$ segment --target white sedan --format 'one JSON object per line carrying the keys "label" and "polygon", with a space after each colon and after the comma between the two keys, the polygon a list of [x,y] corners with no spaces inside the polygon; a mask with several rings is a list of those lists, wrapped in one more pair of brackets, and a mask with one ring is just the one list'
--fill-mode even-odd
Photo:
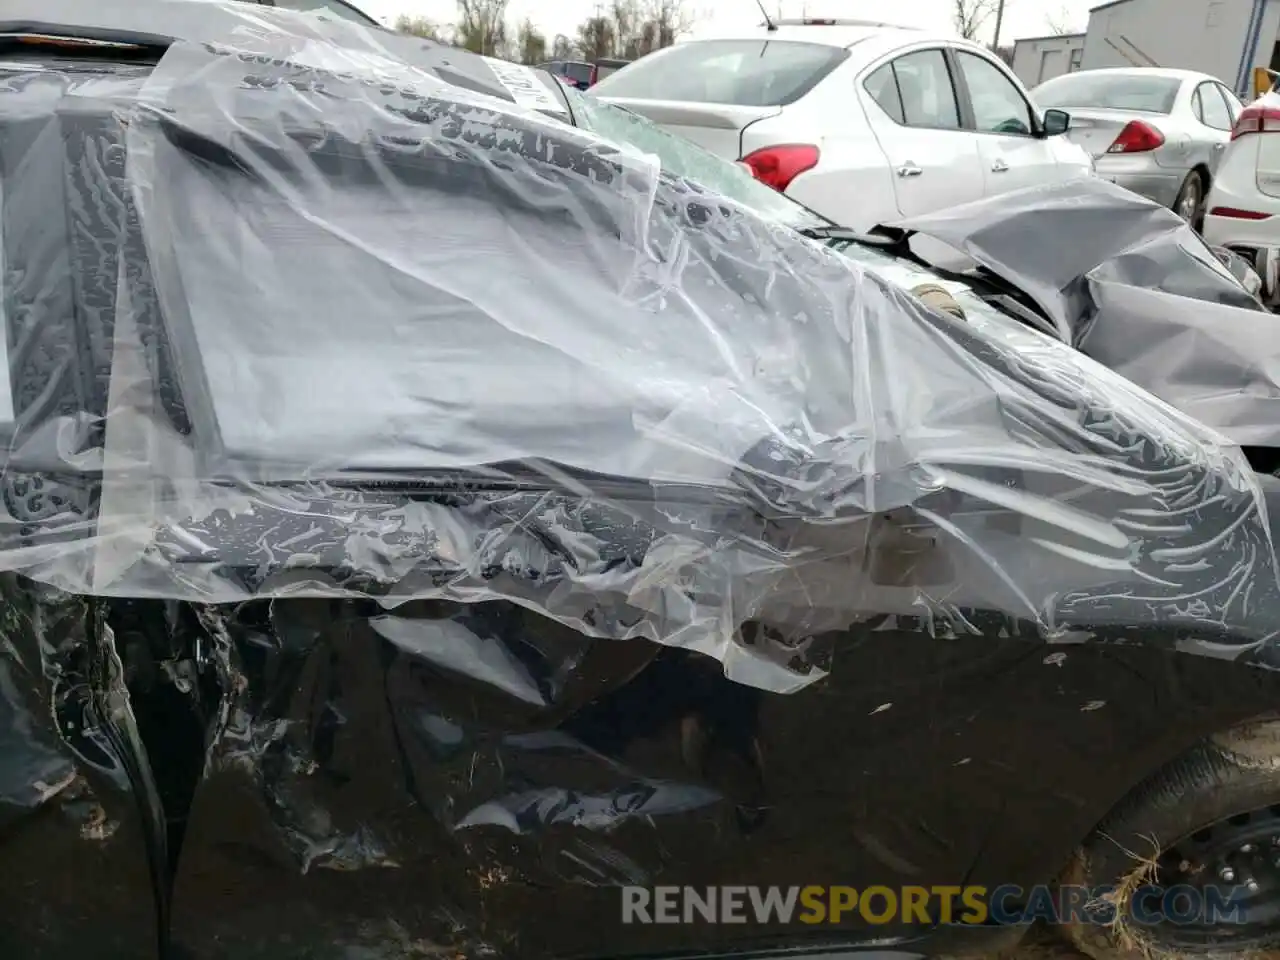
{"label": "white sedan", "polygon": [[1013,189],[1091,174],[1089,154],[1065,138],[1070,116],[1059,110],[1039,111],[1012,72],[985,48],[957,37],[882,24],[813,18],[778,21],[745,34],[683,42],[649,55],[600,82],[590,93],[624,106],[726,158],[744,161],[759,179],[836,222],[856,229],[930,212]]}
{"label": "white sedan", "polygon": [[1274,89],[1244,108],[1237,120],[1208,198],[1203,233],[1207,242],[1239,253],[1253,263],[1263,282],[1262,297],[1269,306],[1280,306],[1280,93]]}
{"label": "white sedan", "polygon": [[1068,137],[1095,156],[1096,174],[1172,209],[1192,224],[1201,224],[1207,192],[1233,127],[1244,107],[1231,91],[1210,75],[1185,70],[1133,67],[1068,73],[1050,80],[1031,91],[1039,107],[1069,110],[1072,120]]}

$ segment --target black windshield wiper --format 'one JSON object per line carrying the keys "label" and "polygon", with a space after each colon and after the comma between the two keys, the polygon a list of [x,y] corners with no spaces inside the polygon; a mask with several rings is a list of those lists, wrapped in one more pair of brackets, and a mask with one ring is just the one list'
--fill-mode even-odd
{"label": "black windshield wiper", "polygon": [[910,235],[905,232],[890,233],[888,228],[874,228],[881,232],[863,233],[842,227],[832,226],[828,227],[813,227],[799,228],[797,232],[809,239],[822,240],[848,241],[879,248],[896,248],[905,244]]}
{"label": "black windshield wiper", "polygon": [[871,233],[861,233],[845,228],[832,226],[824,228],[806,228],[799,230],[802,235],[812,239],[830,242],[849,242],[872,248],[910,263],[932,274],[940,280],[962,283],[977,296],[1024,323],[1057,337],[1056,328],[1034,301],[1017,286],[998,274],[984,267],[959,272],[935,264],[915,253],[909,245],[914,232],[891,227],[876,226]]}

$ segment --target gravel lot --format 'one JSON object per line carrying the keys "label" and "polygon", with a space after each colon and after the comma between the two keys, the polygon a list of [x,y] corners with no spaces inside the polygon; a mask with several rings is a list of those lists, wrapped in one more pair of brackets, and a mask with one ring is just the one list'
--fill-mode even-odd
{"label": "gravel lot", "polygon": [[[1014,960],[1089,960],[1086,956],[1067,946],[1061,937],[1048,930],[1034,930],[1018,949]],[[1010,960],[1006,957],[1002,960]]]}

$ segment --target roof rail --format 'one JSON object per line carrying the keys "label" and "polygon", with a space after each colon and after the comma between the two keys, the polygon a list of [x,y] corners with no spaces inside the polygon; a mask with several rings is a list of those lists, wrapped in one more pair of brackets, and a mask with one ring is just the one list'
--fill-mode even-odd
{"label": "roof rail", "polygon": [[775,19],[773,23],[778,26],[818,25],[831,26],[883,27],[898,29],[916,29],[901,24],[858,19],[852,19],[817,17]]}

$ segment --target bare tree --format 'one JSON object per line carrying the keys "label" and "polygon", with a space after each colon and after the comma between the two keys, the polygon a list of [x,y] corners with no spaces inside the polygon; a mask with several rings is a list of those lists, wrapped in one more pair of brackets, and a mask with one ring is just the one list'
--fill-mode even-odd
{"label": "bare tree", "polygon": [[528,65],[536,65],[544,62],[548,59],[547,55],[548,45],[545,35],[539,31],[531,19],[527,18],[518,27],[516,42],[519,61]]}
{"label": "bare tree", "polygon": [[589,61],[612,56],[615,44],[614,24],[611,17],[603,16],[594,16],[583,21],[577,28],[578,37],[577,44],[584,59]]}
{"label": "bare tree", "polygon": [[679,37],[690,30],[694,23],[694,17],[689,13],[684,0],[641,0],[644,21],[653,27],[652,45],[651,50],[673,45]]}
{"label": "bare tree", "polygon": [[445,33],[445,29],[428,18],[420,16],[414,18],[402,13],[396,20],[394,26],[396,31],[440,42],[448,42]]}
{"label": "bare tree", "polygon": [[489,56],[501,57],[508,52],[508,33],[506,14],[509,0],[457,0],[458,12],[455,41],[457,45],[474,52]]}
{"label": "bare tree", "polygon": [[997,11],[999,0],[953,0],[953,24],[958,33],[966,39],[975,40],[988,19]]}
{"label": "bare tree", "polygon": [[638,55],[634,52],[640,42],[640,35],[643,25],[639,0],[613,0],[607,14],[612,40],[609,52],[603,56],[617,55],[632,58]]}
{"label": "bare tree", "polygon": [[613,0],[609,17],[614,35],[613,54],[628,59],[636,59],[660,48],[672,45],[678,37],[692,27],[693,19],[686,9],[685,0]]}
{"label": "bare tree", "polygon": [[1072,27],[1072,16],[1070,10],[1063,5],[1057,14],[1046,15],[1045,21],[1050,33],[1056,36],[1065,36],[1080,32]]}
{"label": "bare tree", "polygon": [[576,58],[576,51],[572,40],[563,34],[557,34],[554,38],[551,45],[551,58],[555,60],[570,60]]}

